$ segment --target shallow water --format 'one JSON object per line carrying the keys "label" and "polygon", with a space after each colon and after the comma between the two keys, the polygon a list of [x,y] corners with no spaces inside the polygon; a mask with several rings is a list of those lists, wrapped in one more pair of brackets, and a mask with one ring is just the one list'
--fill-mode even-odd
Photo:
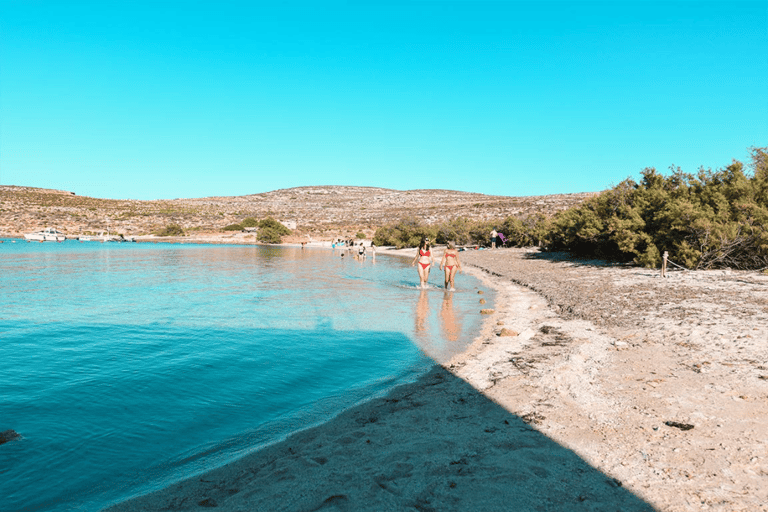
{"label": "shallow water", "polygon": [[3,510],[92,510],[164,486],[273,442],[296,430],[328,419],[343,409],[417,377],[432,364],[428,356],[442,361],[465,348],[479,328],[476,280],[460,274],[457,293],[445,293],[439,288],[441,276],[433,271],[430,290],[417,290],[417,274],[405,259],[382,256],[360,262],[329,249],[152,244],[32,243],[6,241],[0,248],[0,430],[15,429],[23,438],[0,446],[0,493]]}

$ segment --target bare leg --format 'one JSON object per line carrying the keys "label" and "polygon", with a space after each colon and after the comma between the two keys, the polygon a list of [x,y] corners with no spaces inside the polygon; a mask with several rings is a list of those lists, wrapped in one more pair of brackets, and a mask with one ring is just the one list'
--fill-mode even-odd
{"label": "bare leg", "polygon": [[454,279],[458,269],[457,267],[454,267],[450,272],[449,280],[450,284],[450,290],[453,291],[455,290],[454,285]]}
{"label": "bare leg", "polygon": [[423,288],[425,287],[425,283],[427,279],[428,276],[425,275],[426,271],[421,265],[420,263],[417,263],[417,268],[420,280],[420,287]]}

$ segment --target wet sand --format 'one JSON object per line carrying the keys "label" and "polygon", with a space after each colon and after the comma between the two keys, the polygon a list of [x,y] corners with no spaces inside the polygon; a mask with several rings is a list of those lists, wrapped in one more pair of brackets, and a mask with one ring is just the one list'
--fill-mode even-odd
{"label": "wet sand", "polygon": [[400,386],[387,395],[353,408],[324,423],[213,471],[111,508],[116,511],[161,510],[416,510],[420,511],[567,510],[696,510],[751,511],[768,510],[768,426],[768,276],[759,273],[718,271],[674,273],[664,280],[653,270],[606,265],[601,262],[576,262],[531,250],[462,251],[463,266],[497,290],[496,305],[470,349],[411,384]]}

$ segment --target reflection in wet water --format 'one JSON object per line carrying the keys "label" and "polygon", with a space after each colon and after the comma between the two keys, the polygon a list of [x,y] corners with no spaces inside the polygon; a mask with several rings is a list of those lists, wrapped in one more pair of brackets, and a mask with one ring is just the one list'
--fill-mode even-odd
{"label": "reflection in wet water", "polygon": [[[466,333],[462,331],[464,315],[466,311],[460,312],[454,307],[455,293],[437,289],[421,289],[415,305],[414,318],[414,336],[417,344],[431,358],[441,363],[446,362],[464,349],[469,341],[466,337]],[[439,309],[430,307],[430,294],[442,293],[442,298]],[[436,330],[439,325],[439,331]]]}
{"label": "reflection in wet water", "polygon": [[441,325],[441,329],[446,340],[454,343],[458,341],[461,333],[461,325],[458,320],[454,311],[453,302],[454,293],[446,291],[444,294],[440,315],[442,320]]}

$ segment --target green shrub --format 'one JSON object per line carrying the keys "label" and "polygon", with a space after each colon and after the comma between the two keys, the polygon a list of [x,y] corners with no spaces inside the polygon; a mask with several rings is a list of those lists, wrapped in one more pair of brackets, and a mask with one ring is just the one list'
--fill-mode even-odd
{"label": "green shrub", "polygon": [[397,248],[412,247],[416,247],[420,244],[422,237],[427,237],[433,240],[436,238],[437,230],[435,227],[425,225],[415,218],[408,218],[393,224],[381,227],[376,232],[373,240],[376,245],[381,246],[396,246]]}
{"label": "green shrub", "polygon": [[257,220],[251,217],[249,217],[245,219],[239,224],[243,227],[257,227],[259,224]]}
{"label": "green shrub", "polygon": [[170,224],[161,230],[155,233],[158,236],[184,236],[184,231],[180,226],[176,224]]}
{"label": "green shrub", "polygon": [[751,172],[745,173],[743,164],[737,161],[717,171],[700,169],[696,175],[684,173],[677,167],[669,176],[660,175],[654,168],[644,169],[639,184],[629,179],[576,207],[557,214],[545,238],[549,249],[570,251],[576,254],[619,261],[630,261],[643,266],[654,267],[660,264],[662,251],[668,251],[671,260],[688,268],[703,269],[713,268],[760,269],[768,265],[768,148],[751,148]]}
{"label": "green shrub", "polygon": [[224,231],[242,231],[243,229],[243,225],[239,224],[230,224],[221,229]]}
{"label": "green shrub", "polygon": [[482,227],[478,227],[478,222],[468,220],[464,218],[456,218],[438,225],[435,240],[439,244],[446,244],[452,241],[459,245],[477,244],[480,241],[476,239],[476,233],[487,228],[487,232],[490,233],[491,229],[487,223],[483,222]]}
{"label": "green shrub", "polygon": [[387,225],[378,229],[374,237],[374,243],[378,245],[393,245],[399,248],[418,246],[422,237],[427,236],[436,244],[446,244],[452,241],[459,245],[467,245],[490,246],[490,233],[494,228],[499,232],[504,233],[508,240],[508,245],[521,247],[535,245],[546,235],[551,220],[542,214],[521,219],[510,217],[501,223],[494,223],[487,221],[471,220],[464,218],[457,218],[432,226],[426,226],[414,219],[405,219],[393,224]]}
{"label": "green shrub", "polygon": [[[288,235],[292,232],[285,226],[273,218],[271,217],[267,217],[259,222],[258,225],[260,232],[265,229],[269,229],[281,236]],[[278,241],[273,243],[279,243]]]}
{"label": "green shrub", "polygon": [[282,236],[280,232],[272,227],[267,227],[265,228],[260,228],[258,232],[258,239],[260,242],[272,244],[278,244],[282,243]]}
{"label": "green shrub", "polygon": [[366,237],[365,233],[359,232],[356,234],[356,238],[359,239],[365,239]]}

